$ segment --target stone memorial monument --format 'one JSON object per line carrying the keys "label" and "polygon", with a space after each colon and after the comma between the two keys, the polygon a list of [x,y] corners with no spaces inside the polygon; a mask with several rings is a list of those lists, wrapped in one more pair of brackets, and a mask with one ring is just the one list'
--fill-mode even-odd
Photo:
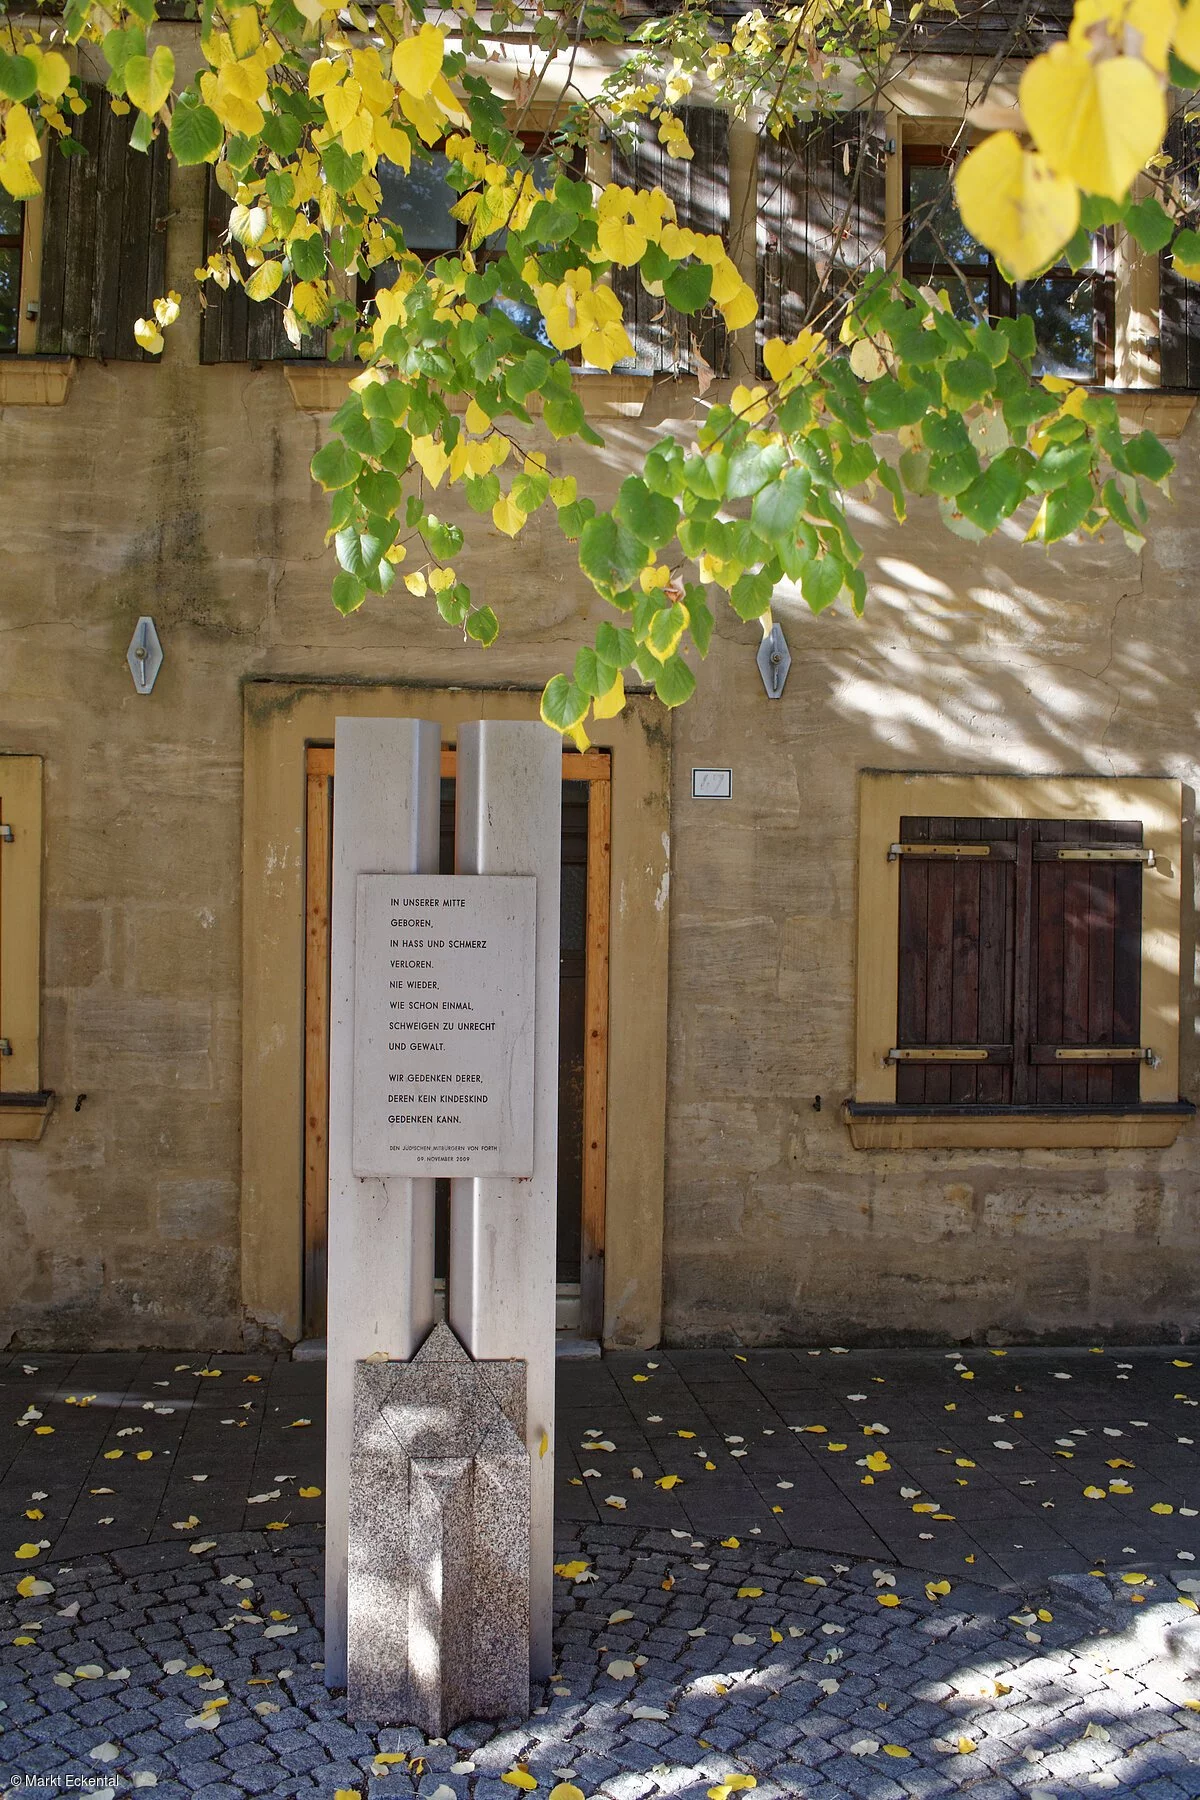
{"label": "stone memorial monument", "polygon": [[[326,1598],[326,1682],[347,1687],[351,1715],[378,1723],[413,1723],[438,1736],[465,1718],[525,1712],[530,1682],[550,1673],[551,1628],[561,742],[542,724],[480,722],[459,727],[456,876],[437,876],[440,732],[432,721],[366,719],[337,721],[332,910]],[[436,1176],[451,1176],[449,1325],[434,1325],[433,1187]]]}
{"label": "stone memorial monument", "polygon": [[385,1724],[411,1723],[439,1737],[463,1720],[525,1713],[529,1690],[529,1456],[522,1437],[525,1419],[525,1365],[521,1361],[472,1362],[447,1326],[439,1324],[411,1362],[360,1362],[355,1369],[354,1434],[350,1476],[348,1705],[351,1716]]}

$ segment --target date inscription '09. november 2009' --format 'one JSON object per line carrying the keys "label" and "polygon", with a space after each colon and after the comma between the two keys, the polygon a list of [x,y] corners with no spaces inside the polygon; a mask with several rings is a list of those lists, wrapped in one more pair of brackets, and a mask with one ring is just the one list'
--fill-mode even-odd
{"label": "date inscription '09. november 2009'", "polygon": [[535,881],[533,877],[418,876],[360,875],[357,882],[353,1163],[356,1176],[530,1176],[533,1164]]}

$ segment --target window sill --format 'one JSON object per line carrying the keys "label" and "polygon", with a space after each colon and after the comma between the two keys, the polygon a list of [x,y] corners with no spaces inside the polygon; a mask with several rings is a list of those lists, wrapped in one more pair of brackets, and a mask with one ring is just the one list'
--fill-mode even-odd
{"label": "window sill", "polygon": [[48,1119],[54,1107],[55,1095],[52,1091],[24,1094],[18,1093],[0,1094],[0,1140],[35,1142],[41,1139]]}
{"label": "window sill", "polygon": [[0,407],[33,405],[60,406],[65,403],[77,366],[75,357],[0,357]]}
{"label": "window sill", "polygon": [[868,1150],[976,1148],[1040,1149],[1045,1148],[1166,1148],[1174,1143],[1183,1124],[1195,1115],[1196,1108],[1185,1100],[1172,1104],[1087,1109],[1040,1107],[1012,1108],[963,1107],[939,1111],[931,1108],[862,1104],[848,1100],[841,1111],[854,1148]]}
{"label": "window sill", "polygon": [[[667,417],[690,417],[698,389],[694,378],[580,372],[575,376],[575,387],[588,418],[638,418],[650,415],[652,394],[654,421]],[[336,411],[346,399],[348,380],[363,370],[356,364],[282,363],[296,410],[327,414]],[[732,384],[713,384],[709,391],[710,399],[728,398]],[[468,396],[462,395],[449,398],[452,411],[465,412]],[[532,417],[541,412],[541,396],[532,394],[526,404]]]}
{"label": "window sill", "polygon": [[1117,403],[1121,425],[1131,431],[1150,430],[1163,440],[1174,441],[1180,438],[1191,417],[1197,403],[1198,395],[1178,392],[1164,392],[1152,389],[1115,389],[1094,389],[1093,392],[1111,392]]}

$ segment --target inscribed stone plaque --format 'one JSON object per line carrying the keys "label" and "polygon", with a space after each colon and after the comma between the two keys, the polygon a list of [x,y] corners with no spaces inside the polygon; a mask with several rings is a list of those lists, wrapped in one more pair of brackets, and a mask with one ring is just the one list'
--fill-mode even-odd
{"label": "inscribed stone plaque", "polygon": [[353,1159],[355,1176],[532,1176],[533,1169],[535,877],[360,875],[357,890]]}

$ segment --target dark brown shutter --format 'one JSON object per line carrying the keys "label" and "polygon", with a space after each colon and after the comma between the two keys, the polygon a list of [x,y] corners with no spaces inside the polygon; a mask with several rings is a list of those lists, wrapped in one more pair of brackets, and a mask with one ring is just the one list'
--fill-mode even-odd
{"label": "dark brown shutter", "polygon": [[109,360],[149,360],[134,340],[133,327],[137,317],[150,317],[154,299],[165,294],[165,256],[168,185],[167,146],[161,131],[145,155],[128,147],[136,114],[114,115],[104,88],[90,84],[83,90],[90,106],[75,128],[86,154],[64,157],[55,147],[47,150],[44,240],[38,346],[40,353],[99,357]]}
{"label": "dark brown shutter", "polygon": [[[1200,284],[1186,280],[1173,271],[1169,246],[1160,256],[1160,361],[1162,386],[1182,388],[1200,388]],[[1164,146],[1173,163],[1172,174],[1194,206],[1200,202],[1200,120],[1188,123],[1179,111],[1170,120]]]}
{"label": "dark brown shutter", "polygon": [[1031,965],[1031,1102],[1071,1105],[1137,1103],[1140,1090],[1139,1063],[1087,1066],[1040,1061],[1055,1047],[1137,1046],[1140,1032],[1141,915],[1142,867],[1136,863],[1063,862],[1038,858],[1038,845],[1105,843],[1142,844],[1141,824],[1127,821],[1043,821],[1033,826]]}
{"label": "dark brown shutter", "polygon": [[[695,106],[677,109],[695,154],[690,161],[669,158],[657,137],[657,125],[648,119],[637,120],[637,138],[630,155],[614,146],[612,179],[619,184],[647,189],[659,186],[675,203],[678,224],[699,232],[719,234],[728,243],[729,215],[728,153],[728,119],[723,111]],[[626,326],[635,349],[635,359],[618,367],[634,373],[685,373],[692,369],[691,341],[694,337],[705,360],[718,375],[725,372],[727,336],[722,318],[711,305],[703,314],[683,316],[646,291],[636,269],[613,267],[612,284],[622,302]]]}
{"label": "dark brown shutter", "polygon": [[[1015,863],[1010,856],[932,859],[900,858],[898,1046],[1012,1046],[1013,997]],[[1012,1095],[1012,1059],[1007,1062],[944,1064],[900,1063],[897,1068],[897,1103],[913,1104],[1008,1103]],[[909,818],[900,820],[901,839],[906,843],[977,844],[985,841],[1012,844],[1017,832],[1013,819]]]}
{"label": "dark brown shutter", "polygon": [[790,341],[807,321],[835,327],[847,295],[868,267],[883,267],[886,147],[881,116],[856,110],[789,130],[778,141],[765,134],[759,141],[757,186],[759,315],[758,344],[775,335]]}
{"label": "dark brown shutter", "polygon": [[[205,364],[295,359],[322,360],[326,357],[326,333],[318,330],[303,338],[298,348],[291,344],[284,329],[283,319],[285,286],[276,297],[264,303],[250,301],[240,285],[232,283],[225,291],[209,280],[202,286],[205,303],[201,327],[201,362]],[[237,247],[223,242],[233,204],[208,170],[204,259],[217,252],[238,255]]]}
{"label": "dark brown shutter", "polygon": [[954,14],[934,10],[922,14],[910,26],[900,25],[898,30],[907,41],[907,49],[929,53],[972,55],[983,60],[995,57],[1029,58],[1044,51],[1057,39],[1064,37],[1072,17],[1072,0],[960,0]]}
{"label": "dark brown shutter", "polygon": [[[926,857],[917,852],[900,856],[899,957],[897,1049],[987,1050],[986,1062],[899,1061],[896,1102],[909,1105],[1008,1104],[1086,1106],[1136,1104],[1140,1093],[1139,1062],[1075,1063],[1058,1059],[1058,1050],[1139,1046],[1142,866],[1139,862],[1058,860],[1059,850],[1142,845],[1142,826],[1138,822],[907,817],[899,821],[902,844],[939,846]],[[968,846],[987,843],[988,856],[973,856]]]}

